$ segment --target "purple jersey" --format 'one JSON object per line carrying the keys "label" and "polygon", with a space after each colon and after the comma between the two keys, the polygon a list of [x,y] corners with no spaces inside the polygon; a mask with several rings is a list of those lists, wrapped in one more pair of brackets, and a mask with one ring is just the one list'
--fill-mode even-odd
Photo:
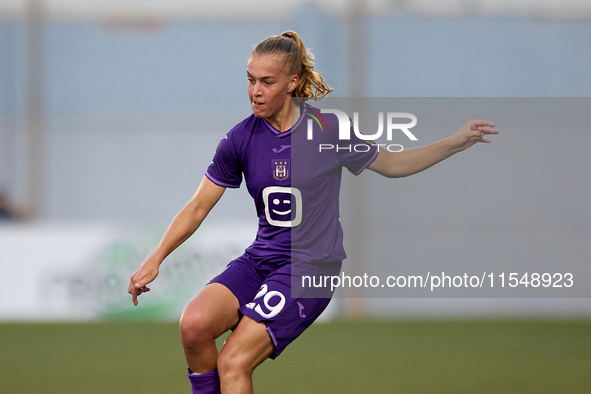
{"label": "purple jersey", "polygon": [[[345,148],[369,143],[357,139],[353,133],[350,141],[338,141],[338,118],[332,114],[322,114],[325,121],[323,129],[313,121],[313,140],[308,139],[306,120],[321,111],[304,104],[299,121],[289,131],[279,132],[264,119],[252,115],[237,125],[221,139],[206,175],[211,181],[220,186],[234,188],[240,187],[243,174],[249,192],[254,200],[259,220],[258,232],[255,240],[246,252],[253,256],[260,257],[272,263],[274,255],[281,259],[287,256],[301,261],[314,262],[327,262],[342,260],[346,257],[343,247],[343,234],[339,219],[339,196],[342,166],[357,176],[377,157],[378,146],[371,146],[366,149],[349,149]],[[320,144],[336,146],[345,145],[344,149],[319,149]]]}

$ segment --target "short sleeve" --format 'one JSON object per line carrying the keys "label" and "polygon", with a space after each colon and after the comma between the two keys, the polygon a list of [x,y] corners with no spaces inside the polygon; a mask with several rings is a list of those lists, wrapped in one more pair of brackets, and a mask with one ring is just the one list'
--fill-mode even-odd
{"label": "short sleeve", "polygon": [[348,169],[353,175],[358,175],[374,161],[378,154],[379,146],[370,141],[364,141],[360,139],[351,131],[351,138],[346,145],[341,143],[337,152],[337,156],[340,164]]}
{"label": "short sleeve", "polygon": [[235,149],[231,132],[230,132],[224,136],[219,143],[211,163],[206,171],[205,175],[214,183],[219,186],[233,188],[238,188],[242,181],[242,167],[238,158],[238,154]]}

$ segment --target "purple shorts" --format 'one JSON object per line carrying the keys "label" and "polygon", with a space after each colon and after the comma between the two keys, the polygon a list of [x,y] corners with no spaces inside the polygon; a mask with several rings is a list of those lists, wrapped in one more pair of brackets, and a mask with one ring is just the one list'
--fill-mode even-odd
{"label": "purple shorts", "polygon": [[272,268],[267,265],[260,264],[254,257],[246,253],[231,262],[221,274],[212,279],[210,283],[221,283],[233,292],[240,304],[239,312],[243,315],[247,316],[258,322],[263,322],[274,345],[274,351],[270,357],[274,359],[292,342],[320,316],[330,302],[333,292],[327,289],[320,293],[316,292],[305,294],[299,289],[292,289],[292,282],[296,288],[301,281],[301,274],[316,275],[322,274],[331,275],[339,275],[341,266],[341,261],[317,264],[298,263],[298,274],[292,275],[292,263],[288,260]]}

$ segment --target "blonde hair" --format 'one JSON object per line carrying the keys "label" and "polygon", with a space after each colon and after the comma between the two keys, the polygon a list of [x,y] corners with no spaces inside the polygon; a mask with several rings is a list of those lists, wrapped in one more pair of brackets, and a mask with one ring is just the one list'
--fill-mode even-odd
{"label": "blonde hair", "polygon": [[281,54],[285,56],[285,70],[288,75],[299,75],[298,87],[291,94],[295,97],[302,97],[318,99],[326,96],[334,90],[324,82],[323,78],[319,73],[314,70],[314,57],[308,48],[307,49],[297,33],[293,31],[287,31],[278,36],[270,36],[256,45],[251,54],[251,55],[270,55]]}

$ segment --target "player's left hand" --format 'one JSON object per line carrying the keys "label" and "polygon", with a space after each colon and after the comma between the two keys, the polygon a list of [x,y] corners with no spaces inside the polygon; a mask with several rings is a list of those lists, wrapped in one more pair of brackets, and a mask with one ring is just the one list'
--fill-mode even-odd
{"label": "player's left hand", "polygon": [[459,132],[452,136],[455,140],[458,151],[462,151],[468,148],[478,142],[491,143],[490,139],[486,138],[486,135],[499,133],[499,131],[492,128],[496,125],[494,123],[482,120],[471,120],[466,123]]}

